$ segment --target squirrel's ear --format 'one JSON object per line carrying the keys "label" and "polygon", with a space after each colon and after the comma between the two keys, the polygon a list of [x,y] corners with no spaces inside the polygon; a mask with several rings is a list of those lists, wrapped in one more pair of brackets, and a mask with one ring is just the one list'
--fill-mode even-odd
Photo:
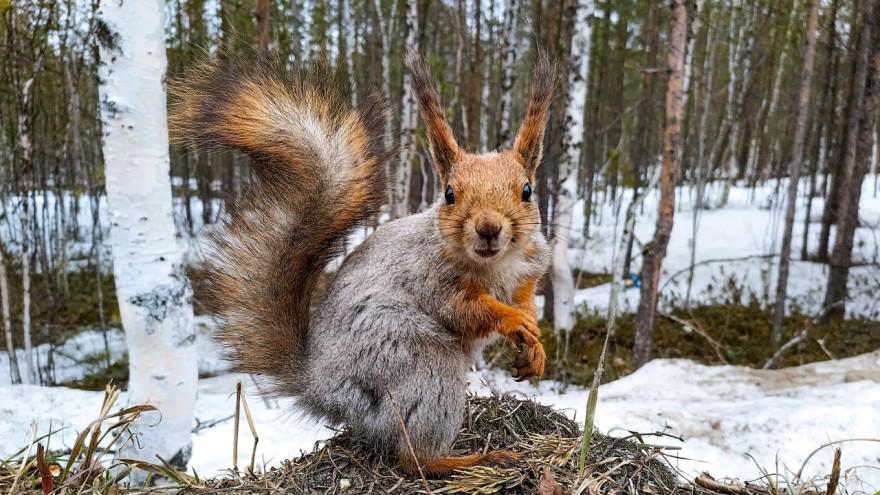
{"label": "squirrel's ear", "polygon": [[439,174],[444,183],[448,180],[450,171],[455,163],[460,159],[462,152],[455,141],[453,133],[446,120],[426,67],[422,58],[415,49],[408,49],[404,57],[404,66],[411,79],[412,88],[422,118],[425,123],[430,152]]}
{"label": "squirrel's ear", "polygon": [[515,139],[513,150],[517,155],[526,171],[527,176],[532,177],[541,161],[543,149],[542,149],[547,119],[547,112],[553,98],[556,75],[556,64],[550,60],[546,52],[540,50],[533,72],[526,115],[522,125]]}

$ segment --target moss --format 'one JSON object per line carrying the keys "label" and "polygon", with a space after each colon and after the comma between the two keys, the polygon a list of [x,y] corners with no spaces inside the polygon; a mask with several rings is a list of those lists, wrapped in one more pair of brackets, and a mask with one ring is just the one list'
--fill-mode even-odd
{"label": "moss", "polygon": [[[95,265],[89,265],[81,269],[69,271],[62,277],[58,270],[46,274],[31,272],[31,305],[32,337],[34,345],[49,343],[59,344],[85,327],[96,328],[100,326],[101,316],[100,314],[97,285],[100,279],[96,276]],[[109,273],[101,273],[100,280],[103,297],[104,320],[107,326],[118,326],[120,320],[113,276]],[[23,294],[20,258],[6,255],[9,289],[12,295]],[[10,311],[12,328],[22,328],[23,302],[22,297],[10,297]],[[21,332],[13,332],[14,345],[19,348],[23,346]]]}

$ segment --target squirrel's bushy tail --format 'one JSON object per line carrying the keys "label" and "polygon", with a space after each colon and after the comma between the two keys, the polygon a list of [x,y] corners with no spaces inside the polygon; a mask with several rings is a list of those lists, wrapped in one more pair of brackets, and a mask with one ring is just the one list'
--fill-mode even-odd
{"label": "squirrel's bushy tail", "polygon": [[254,177],[243,186],[241,196],[229,202],[227,214],[211,232],[197,278],[201,303],[220,323],[216,336],[225,346],[236,370],[283,379],[285,389],[295,388],[297,366],[304,364],[311,297],[317,281],[327,264],[341,253],[346,239],[353,229],[375,215],[387,197],[386,157],[383,130],[387,116],[384,101],[376,94],[362,100],[355,110],[348,105],[328,71],[319,69],[310,75],[292,75],[266,61],[251,63],[225,56],[222,62],[202,64],[168,88],[171,95],[169,125],[172,142],[203,149],[236,149],[249,157]]}

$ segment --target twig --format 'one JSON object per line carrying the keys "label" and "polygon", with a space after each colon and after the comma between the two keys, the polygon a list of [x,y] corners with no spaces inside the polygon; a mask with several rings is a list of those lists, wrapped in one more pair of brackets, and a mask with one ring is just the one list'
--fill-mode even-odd
{"label": "twig", "polygon": [[423,482],[424,487],[428,495],[432,494],[428,486],[426,478],[412,446],[402,417],[394,399],[389,389],[385,387],[386,392],[388,395],[393,409],[398,419],[407,445]]}
{"label": "twig", "polygon": [[368,475],[374,480],[376,480],[376,475],[369,470],[350,453],[342,447],[337,445],[335,448],[342,452],[344,455]]}
{"label": "twig", "polygon": [[831,309],[842,305],[845,301],[837,301],[823,308],[818,315],[811,320],[810,323],[805,326],[799,334],[791,339],[783,345],[766,361],[762,367],[762,369],[768,369],[776,363],[782,356],[786,352],[793,347],[805,341],[809,333],[815,325],[817,321],[821,320]]}
{"label": "twig", "polygon": [[716,354],[723,364],[729,364],[724,354],[728,351],[717,341],[713,338],[698,325],[694,322],[683,319],[671,314],[668,314],[657,311],[657,314],[683,326],[685,328],[693,331],[704,338],[713,348]]}
{"label": "twig", "polygon": [[704,471],[703,473],[694,480],[696,485],[714,492],[731,495],[749,495],[755,491],[759,493],[769,493],[764,490],[757,490],[749,489],[739,486],[722,483],[717,481]]}

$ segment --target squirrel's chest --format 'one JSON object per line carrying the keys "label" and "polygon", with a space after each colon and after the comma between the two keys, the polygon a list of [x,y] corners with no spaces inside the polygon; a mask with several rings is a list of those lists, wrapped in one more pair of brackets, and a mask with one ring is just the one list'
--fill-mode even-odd
{"label": "squirrel's chest", "polygon": [[524,260],[512,260],[508,263],[498,263],[490,269],[480,274],[480,285],[495,299],[502,303],[510,305],[513,304],[513,297],[515,292],[522,284],[531,271],[531,266]]}

